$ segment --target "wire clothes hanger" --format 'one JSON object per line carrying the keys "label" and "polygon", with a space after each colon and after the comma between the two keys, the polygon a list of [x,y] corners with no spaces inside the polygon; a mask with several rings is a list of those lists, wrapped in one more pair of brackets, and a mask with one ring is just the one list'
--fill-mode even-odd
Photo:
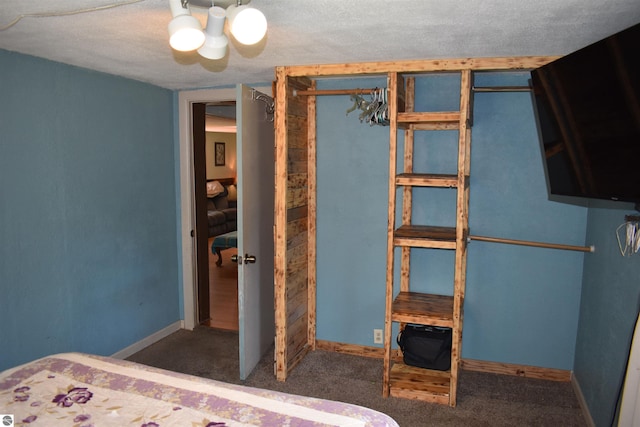
{"label": "wire clothes hanger", "polygon": [[347,115],[356,110],[360,110],[361,112],[359,116],[360,122],[364,123],[365,122],[372,126],[376,125],[387,126],[390,124],[388,108],[388,93],[386,88],[379,88],[375,87],[370,93],[371,99],[367,100],[359,94],[353,94],[349,97],[353,103],[352,107],[348,109],[346,113]]}
{"label": "wire clothes hanger", "polygon": [[640,248],[640,218],[627,216],[625,218],[625,222],[619,225],[616,230],[616,236],[619,248],[622,256],[630,256],[637,253]]}

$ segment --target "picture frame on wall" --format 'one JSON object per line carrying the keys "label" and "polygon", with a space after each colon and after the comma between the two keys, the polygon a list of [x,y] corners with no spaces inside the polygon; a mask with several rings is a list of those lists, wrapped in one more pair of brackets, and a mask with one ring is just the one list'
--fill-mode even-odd
{"label": "picture frame on wall", "polygon": [[215,142],[215,166],[224,166],[225,164],[225,143],[223,142]]}

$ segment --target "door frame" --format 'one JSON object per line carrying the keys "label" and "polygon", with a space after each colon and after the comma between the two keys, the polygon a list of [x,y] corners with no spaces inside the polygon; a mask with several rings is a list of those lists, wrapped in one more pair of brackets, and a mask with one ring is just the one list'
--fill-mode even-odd
{"label": "door frame", "polygon": [[[218,88],[183,91],[178,92],[178,151],[179,161],[178,166],[179,180],[177,213],[180,223],[178,240],[179,244],[178,252],[180,275],[180,284],[182,288],[183,328],[192,331],[199,323],[197,317],[197,305],[196,238],[191,236],[191,231],[195,229],[195,202],[193,148],[192,115],[192,103],[208,103],[230,101],[236,101],[236,90],[235,86],[231,88]],[[272,95],[272,85],[250,85],[256,89],[264,93]]]}

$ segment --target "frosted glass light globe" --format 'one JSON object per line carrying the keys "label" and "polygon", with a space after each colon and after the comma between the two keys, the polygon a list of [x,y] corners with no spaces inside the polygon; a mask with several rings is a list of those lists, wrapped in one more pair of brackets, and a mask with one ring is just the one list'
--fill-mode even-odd
{"label": "frosted glass light globe", "polygon": [[252,45],[257,43],[264,38],[267,30],[267,23],[266,18],[263,13],[256,9],[245,5],[240,6],[230,6],[227,10],[227,15],[230,26],[230,31],[236,40],[245,45]]}
{"label": "frosted glass light globe", "polygon": [[200,21],[186,12],[180,11],[170,22],[168,26],[168,30],[170,37],[170,44],[173,49],[181,51],[191,51],[200,47],[204,43],[205,38]]}

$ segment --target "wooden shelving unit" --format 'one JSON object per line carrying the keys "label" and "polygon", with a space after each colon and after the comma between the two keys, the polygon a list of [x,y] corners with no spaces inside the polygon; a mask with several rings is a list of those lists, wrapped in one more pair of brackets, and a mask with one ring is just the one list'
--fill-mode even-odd
{"label": "wooden shelving unit", "polygon": [[[315,348],[316,308],[315,304],[316,162],[316,97],[323,94],[348,95],[354,90],[316,90],[314,78],[387,75],[390,140],[389,220],[387,234],[387,259],[383,395],[422,400],[455,406],[462,327],[462,311],[465,287],[466,240],[468,236],[469,134],[468,123],[472,71],[520,70],[536,68],[558,58],[554,57],[521,57],[516,58],[459,58],[428,60],[396,60],[383,62],[286,66],[276,67],[276,128],[275,273],[276,338],[275,367],[278,380],[283,380],[307,353]],[[410,323],[451,327],[453,331],[452,365],[450,371],[432,371],[410,367],[392,359],[392,323]],[[410,255],[413,247],[455,250],[455,274],[451,295],[446,296],[414,293],[410,288]],[[424,130],[459,130],[457,173],[449,175],[413,172],[413,133]],[[414,76],[429,73],[458,73],[461,83],[459,111],[427,112],[414,111]],[[441,227],[413,223],[411,216],[413,189],[418,187],[450,188],[457,193],[455,227]],[[396,171],[398,130],[404,131],[404,157],[402,170]],[[394,293],[394,266],[396,250],[400,252],[400,290]],[[402,218],[396,223],[396,189],[402,189]]]}
{"label": "wooden shelving unit", "polygon": [[395,322],[410,323],[419,323],[450,328],[453,327],[453,298],[449,296],[438,295],[413,292],[400,292],[393,302],[391,313],[391,320]]}
{"label": "wooden shelving unit", "polygon": [[[472,75],[470,70],[458,71],[460,78],[460,111],[430,112],[413,112],[415,95],[415,77],[408,77],[405,86],[402,77],[395,73],[389,73],[389,88],[399,88],[391,97],[400,97],[403,102],[390,103],[391,124],[388,241],[385,328],[385,349],[383,394],[455,406],[462,334],[462,308],[464,299],[468,227],[470,132],[468,127],[471,97]],[[452,328],[451,368],[447,371],[438,371],[408,366],[401,362],[392,360],[391,344],[392,323],[399,323],[401,328],[408,323]],[[453,282],[450,295],[439,295],[411,292],[410,255],[413,248],[447,249],[456,251]],[[414,132],[422,130],[458,130],[457,175],[413,173],[413,154]],[[413,223],[412,210],[413,187],[426,187],[449,188],[456,192],[456,227],[437,226]],[[397,128],[404,129],[404,162],[402,171],[397,174]],[[394,297],[394,270],[397,248],[399,248],[401,269],[400,280],[400,292]],[[397,188],[401,188],[402,217],[399,226],[396,220]],[[399,105],[404,105],[405,111],[398,111]]]}

